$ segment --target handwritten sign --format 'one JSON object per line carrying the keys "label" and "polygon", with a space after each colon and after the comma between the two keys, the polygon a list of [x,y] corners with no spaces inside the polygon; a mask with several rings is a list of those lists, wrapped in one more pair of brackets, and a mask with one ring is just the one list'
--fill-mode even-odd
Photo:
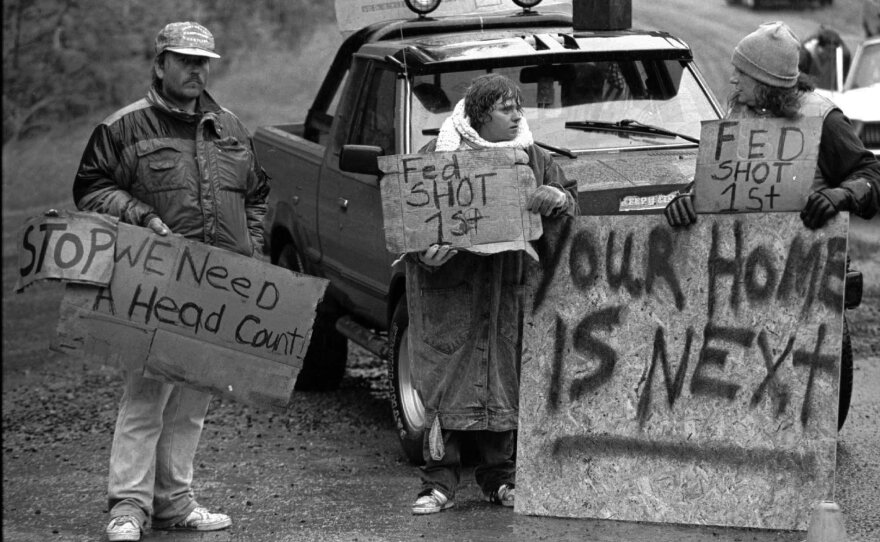
{"label": "handwritten sign", "polygon": [[579,217],[559,226],[549,224],[539,245],[543,269],[534,270],[525,318],[519,429],[516,512],[538,515],[782,529],[806,529],[813,502],[832,496],[835,464],[844,278],[848,218],[845,213],[820,230],[806,230],[796,213],[771,213],[756,215],[707,215],[686,231],[672,230],[661,216]]}
{"label": "handwritten sign", "polygon": [[111,217],[89,213],[76,213],[77,220],[72,220],[54,211],[44,216],[34,217],[25,222],[18,235],[19,275],[15,288],[19,292],[37,280],[54,279],[101,285],[109,283],[112,270],[112,258],[114,253],[117,221]]}
{"label": "handwritten sign", "polygon": [[[335,9],[337,25],[341,33],[348,33],[377,22],[401,19],[414,19],[418,15],[407,7],[403,0],[335,0]],[[442,0],[438,8],[427,16],[433,17],[449,16],[467,14],[485,14],[511,12],[521,9],[509,0]],[[542,12],[561,11],[571,14],[571,0],[543,0],[536,10]]]}
{"label": "handwritten sign", "polygon": [[379,166],[385,175],[381,181],[381,188],[387,249],[396,254],[425,250],[432,244],[448,244],[454,247],[469,248],[500,242],[508,243],[507,249],[525,249],[529,241],[540,237],[542,230],[541,216],[526,209],[527,198],[536,189],[536,182],[525,151],[512,149],[470,150],[453,152],[388,156],[379,158]]}
{"label": "handwritten sign", "polygon": [[[90,213],[72,213],[61,217],[35,221],[30,233],[55,231],[78,236],[78,242],[57,234],[54,246],[65,248],[44,251],[49,254],[61,253],[60,262],[82,261],[71,268],[85,269],[90,247],[95,247],[89,271],[109,279],[103,284],[68,283],[61,307],[57,335],[50,348],[86,359],[142,371],[145,376],[220,394],[257,405],[283,408],[287,405],[307,349],[317,306],[327,287],[327,280],[296,274],[283,268],[177,236],[158,236],[149,230],[121,223],[105,229],[101,217]],[[46,277],[66,280],[68,270],[59,265],[61,273]],[[73,258],[80,251],[66,247],[82,245],[82,258]]]}
{"label": "handwritten sign", "polygon": [[766,118],[703,121],[695,178],[694,197],[695,210],[699,213],[801,211],[813,184],[823,119],[819,117],[808,117],[797,120]]}

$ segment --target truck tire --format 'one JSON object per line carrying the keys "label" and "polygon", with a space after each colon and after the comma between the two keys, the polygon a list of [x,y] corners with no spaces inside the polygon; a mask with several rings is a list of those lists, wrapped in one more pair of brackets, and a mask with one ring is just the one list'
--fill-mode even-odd
{"label": "truck tire", "polygon": [[842,429],[847,417],[851,399],[853,383],[853,357],[851,339],[848,323],[844,315],[843,326],[841,356],[840,384],[839,393],[838,430]]}
{"label": "truck tire", "polygon": [[[308,349],[295,384],[295,390],[304,391],[330,391],[338,388],[344,375],[348,352],[347,338],[336,330],[335,323],[339,316],[339,312],[334,301],[326,298],[318,306]],[[275,264],[299,273],[303,272],[302,260],[293,243],[287,243],[282,247]]]}
{"label": "truck tire", "polygon": [[388,374],[393,388],[392,401],[392,409],[402,450],[406,458],[411,464],[420,465],[424,463],[423,451],[423,437],[426,425],[424,408],[418,392],[414,386],[411,361],[408,354],[408,328],[409,318],[406,299],[403,295],[398,302],[393,313],[389,334],[391,354],[388,360]]}

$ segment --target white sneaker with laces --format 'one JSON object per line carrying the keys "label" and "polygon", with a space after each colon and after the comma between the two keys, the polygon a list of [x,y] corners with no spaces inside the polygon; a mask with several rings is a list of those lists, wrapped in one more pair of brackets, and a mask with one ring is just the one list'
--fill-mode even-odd
{"label": "white sneaker with laces", "polygon": [[141,537],[141,530],[136,518],[129,515],[125,515],[112,518],[106,529],[106,533],[110,542],[128,542],[139,541]]}
{"label": "white sneaker with laces", "polygon": [[232,522],[230,516],[220,513],[214,513],[210,512],[204,507],[198,506],[183,520],[168,529],[173,530],[206,531],[212,531],[224,529],[231,526]]}
{"label": "white sneaker with laces", "polygon": [[417,515],[437,513],[454,506],[454,501],[450,500],[442,493],[435,489],[429,489],[421,492],[412,507],[412,513]]}

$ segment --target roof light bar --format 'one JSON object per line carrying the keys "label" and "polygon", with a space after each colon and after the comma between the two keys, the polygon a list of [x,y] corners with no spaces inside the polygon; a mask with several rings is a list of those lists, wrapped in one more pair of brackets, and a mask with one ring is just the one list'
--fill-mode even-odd
{"label": "roof light bar", "polygon": [[532,8],[538,5],[542,0],[512,0],[515,4],[521,7],[527,12]]}
{"label": "roof light bar", "polygon": [[419,15],[419,17],[423,17],[429,13],[433,12],[440,4],[440,0],[405,0],[405,3],[410,10]]}

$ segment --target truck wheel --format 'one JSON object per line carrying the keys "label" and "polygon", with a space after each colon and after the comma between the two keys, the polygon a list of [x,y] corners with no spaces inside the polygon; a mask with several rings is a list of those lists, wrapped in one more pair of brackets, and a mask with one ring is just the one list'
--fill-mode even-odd
{"label": "truck wheel", "polygon": [[853,359],[851,339],[847,321],[844,315],[843,325],[840,380],[838,422],[838,430],[842,429],[847,417],[851,399],[853,382]]}
{"label": "truck wheel", "polygon": [[412,371],[412,362],[408,354],[408,328],[409,318],[405,295],[398,302],[393,313],[389,335],[391,346],[391,355],[388,361],[389,365],[388,374],[393,388],[392,401],[392,410],[397,427],[401,446],[405,456],[409,462],[415,465],[423,464],[423,436],[425,429],[425,412],[420,396],[414,386]]}
{"label": "truck wheel", "polygon": [[295,389],[301,391],[330,391],[338,388],[344,375],[348,353],[348,345],[347,338],[338,332],[335,327],[335,323],[340,314],[331,308],[323,308],[328,303],[324,300],[318,308],[308,349],[295,385]]}
{"label": "truck wheel", "polygon": [[[339,312],[333,300],[325,298],[318,306],[309,346],[294,388],[300,391],[329,391],[338,388],[344,374],[348,351],[347,338],[336,330],[335,323],[339,316]],[[286,243],[279,253],[276,264],[298,273],[303,273],[302,260],[292,243]]]}

